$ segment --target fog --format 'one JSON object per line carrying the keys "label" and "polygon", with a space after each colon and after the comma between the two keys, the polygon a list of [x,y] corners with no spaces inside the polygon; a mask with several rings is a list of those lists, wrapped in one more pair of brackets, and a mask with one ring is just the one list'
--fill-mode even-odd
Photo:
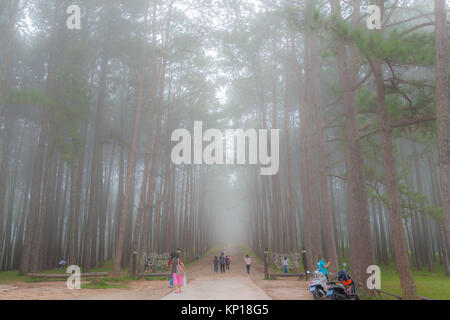
{"label": "fog", "polygon": [[[312,267],[322,255],[334,265],[348,261],[356,279],[365,279],[367,265],[397,265],[405,296],[414,296],[413,269],[443,270],[450,274],[448,255],[450,235],[448,76],[448,1],[236,0],[119,0],[0,0],[0,269],[27,272],[51,269],[61,258],[86,270],[113,265],[115,274],[131,266],[134,252],[141,272],[147,255],[163,256],[179,248],[188,263],[213,248],[237,243],[261,258],[268,247],[272,259],[289,254],[295,271]],[[224,150],[217,147],[228,130],[254,130],[253,147],[226,144]],[[210,161],[230,154],[234,147],[235,162]],[[201,123],[206,136],[195,136],[196,123]],[[177,136],[179,130],[193,134]]]}

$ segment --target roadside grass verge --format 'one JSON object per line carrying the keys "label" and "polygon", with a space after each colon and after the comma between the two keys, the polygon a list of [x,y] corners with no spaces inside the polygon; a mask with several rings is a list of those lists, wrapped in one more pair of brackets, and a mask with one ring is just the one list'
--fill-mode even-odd
{"label": "roadside grass verge", "polygon": [[[420,271],[413,269],[413,275],[418,295],[437,300],[450,300],[450,277],[445,276],[443,266],[442,268],[437,262],[435,265],[435,272],[430,273],[426,268]],[[397,271],[396,266],[393,264],[388,266],[381,266],[381,289],[401,296],[402,292],[400,284],[400,280]],[[381,295],[383,299],[394,299],[396,298],[385,295]]]}
{"label": "roadside grass verge", "polygon": [[[45,282],[56,281],[66,281],[66,279],[48,279],[32,278],[24,274],[22,274],[17,270],[13,270],[9,271],[4,271],[0,272],[0,284],[21,283]],[[112,274],[114,267],[113,260],[105,261],[104,266],[101,268],[98,267],[90,269],[89,272],[108,272],[108,274]],[[42,270],[37,273],[46,274],[65,274],[67,269],[61,270],[63,269],[54,268],[52,269]],[[121,272],[127,272],[127,268],[122,268]],[[129,276],[122,276],[117,278],[120,279],[124,279]],[[83,269],[81,269],[82,274],[83,273]],[[116,279],[111,277],[110,279]]]}
{"label": "roadside grass verge", "polygon": [[159,281],[163,280],[164,281],[168,280],[168,278],[163,276],[159,277],[159,276],[157,277],[146,277],[145,280],[148,281],[154,281],[159,280]]}
{"label": "roadside grass verge", "polygon": [[112,281],[116,283],[108,283],[107,279],[105,278],[101,278],[99,279],[92,279],[88,282],[90,283],[82,284],[81,283],[81,288],[84,289],[113,289],[128,288],[128,286],[126,283],[122,282]]}

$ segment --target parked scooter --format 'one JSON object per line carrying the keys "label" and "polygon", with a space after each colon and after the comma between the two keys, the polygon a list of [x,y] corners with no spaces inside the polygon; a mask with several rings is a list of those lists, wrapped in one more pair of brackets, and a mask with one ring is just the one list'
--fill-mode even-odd
{"label": "parked scooter", "polygon": [[[347,264],[345,263],[342,265],[344,266],[343,270],[342,270],[338,273],[337,278],[339,282],[339,286],[344,288],[344,292],[346,297],[345,300],[360,300],[360,298],[356,290],[356,288],[351,277],[348,273],[346,269]],[[342,294],[339,290],[339,294],[342,295]]]}
{"label": "parked scooter", "polygon": [[[320,300],[330,296],[333,292],[330,293],[328,289],[329,286],[327,277],[322,273],[317,270],[315,270],[313,274],[309,279],[309,290],[310,292],[313,296],[315,300]],[[307,274],[310,274],[310,271],[306,271]]]}
{"label": "parked scooter", "polygon": [[[317,270],[312,275],[309,280],[309,291],[313,296],[315,300],[331,299],[332,300],[360,300],[359,296],[356,291],[356,289],[350,276],[348,275],[345,269],[346,265],[344,262],[344,269],[338,273],[337,280],[339,281],[329,281],[328,277]],[[311,274],[308,270],[306,274]],[[330,272],[330,276],[332,275]]]}

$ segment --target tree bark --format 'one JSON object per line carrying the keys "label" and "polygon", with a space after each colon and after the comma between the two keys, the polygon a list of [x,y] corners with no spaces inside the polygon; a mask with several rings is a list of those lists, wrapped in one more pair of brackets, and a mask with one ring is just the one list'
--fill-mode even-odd
{"label": "tree bark", "polygon": [[380,125],[381,129],[381,148],[383,157],[384,175],[389,208],[390,224],[397,269],[399,275],[403,293],[403,299],[416,299],[416,289],[413,277],[411,271],[402,222],[402,211],[399,186],[395,165],[396,164],[392,142],[392,129],[388,116],[385,101],[385,94],[384,79],[381,61],[378,60],[371,63],[373,72],[375,76],[377,95],[377,105]]}
{"label": "tree bark", "polygon": [[142,41],[143,53],[142,51],[141,73],[139,78],[138,101],[135,113],[132,141],[128,163],[125,190],[123,198],[123,202],[121,210],[118,235],[115,255],[114,266],[114,274],[118,276],[120,274],[122,255],[124,250],[125,240],[126,225],[129,212],[129,206],[132,186],[133,176],[135,171],[136,161],[136,153],[142,109],[144,102],[144,89],[147,59],[147,41],[148,19],[148,14],[150,1],[146,1],[144,13],[144,27]]}
{"label": "tree bark", "polygon": [[449,101],[448,78],[449,57],[448,42],[448,30],[447,21],[446,0],[435,0],[436,51],[436,64],[435,68],[436,84],[436,103],[437,125],[438,145],[440,172],[440,181],[442,192],[442,203],[444,211],[444,218],[447,240],[447,247],[450,248],[450,192],[449,188],[450,184],[450,110]]}

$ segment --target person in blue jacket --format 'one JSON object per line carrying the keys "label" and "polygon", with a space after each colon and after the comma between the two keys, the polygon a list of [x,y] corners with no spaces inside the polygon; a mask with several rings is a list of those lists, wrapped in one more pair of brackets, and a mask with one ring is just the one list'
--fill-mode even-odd
{"label": "person in blue jacket", "polygon": [[331,263],[329,262],[325,262],[325,261],[322,255],[317,262],[318,270],[318,271],[322,273],[328,278],[328,273],[327,268],[329,267]]}

